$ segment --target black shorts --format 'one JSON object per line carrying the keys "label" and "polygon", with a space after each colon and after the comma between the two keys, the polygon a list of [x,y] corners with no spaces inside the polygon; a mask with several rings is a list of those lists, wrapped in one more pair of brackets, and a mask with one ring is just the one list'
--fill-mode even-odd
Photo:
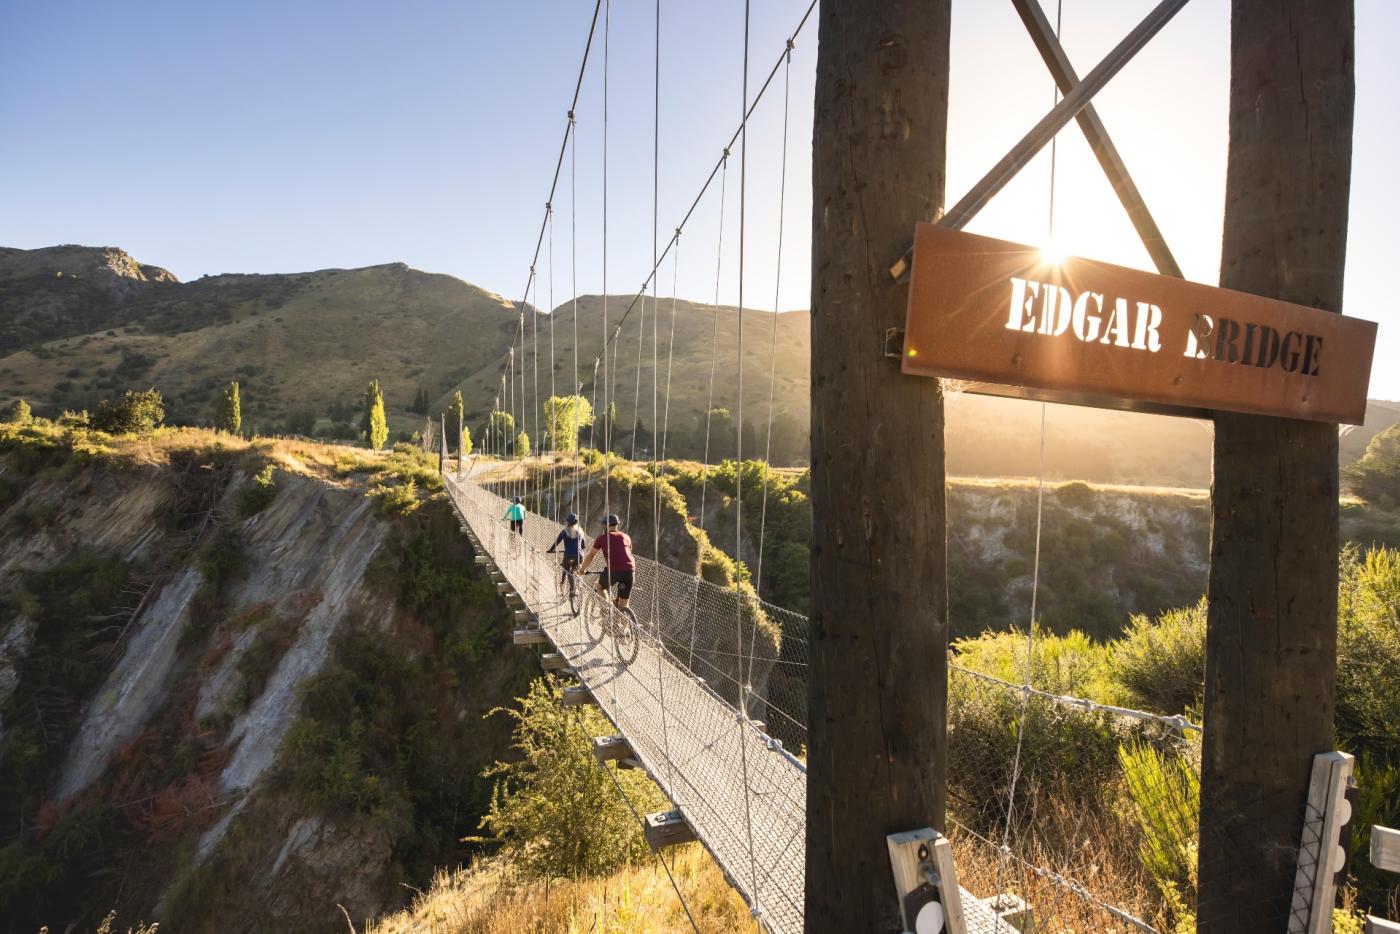
{"label": "black shorts", "polygon": [[580,560],[577,556],[572,557],[566,556],[562,558],[561,565],[564,570],[576,570],[580,564]]}
{"label": "black shorts", "polygon": [[518,532],[523,533],[524,520],[511,520],[510,524],[512,532]]}
{"label": "black shorts", "polygon": [[614,583],[617,587],[617,596],[621,599],[629,598],[634,585],[634,570],[605,570],[600,575],[600,589],[607,591]]}

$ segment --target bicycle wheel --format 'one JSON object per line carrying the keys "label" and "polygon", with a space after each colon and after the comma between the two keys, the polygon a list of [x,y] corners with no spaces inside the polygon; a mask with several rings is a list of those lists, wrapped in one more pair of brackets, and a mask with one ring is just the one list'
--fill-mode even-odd
{"label": "bicycle wheel", "polygon": [[604,634],[605,626],[602,616],[607,605],[603,597],[589,598],[580,593],[577,597],[582,604],[582,614],[585,632],[589,641],[596,644]]}
{"label": "bicycle wheel", "polygon": [[567,572],[567,581],[568,601],[572,616],[576,617],[579,615],[581,607],[581,597],[578,591],[575,575],[572,571]]}
{"label": "bicycle wheel", "polygon": [[621,663],[629,664],[637,659],[640,643],[640,632],[635,614],[628,608],[618,608],[610,604],[614,651]]}

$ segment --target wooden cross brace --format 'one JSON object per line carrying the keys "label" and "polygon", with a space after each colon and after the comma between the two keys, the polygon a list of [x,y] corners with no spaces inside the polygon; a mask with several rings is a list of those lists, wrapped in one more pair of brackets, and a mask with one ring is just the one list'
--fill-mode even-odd
{"label": "wooden cross brace", "polygon": [[[1077,119],[1090,145],[1160,273],[1181,278],[1182,273],[1091,103],[1092,98],[1188,3],[1188,0],[1162,0],[1084,79],[1080,81],[1037,0],[1011,0],[1064,97],[986,175],[937,221],[939,225],[961,230],[1072,119]],[[905,281],[912,265],[913,245],[890,268],[890,273],[897,281]]]}

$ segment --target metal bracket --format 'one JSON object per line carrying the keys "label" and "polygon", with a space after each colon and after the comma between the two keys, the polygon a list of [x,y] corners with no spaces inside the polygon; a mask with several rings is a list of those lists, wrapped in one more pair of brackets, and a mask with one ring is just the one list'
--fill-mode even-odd
{"label": "metal bracket", "polygon": [[966,934],[966,926],[950,840],[930,828],[921,829],[888,835],[887,841],[904,930],[908,932],[929,930],[951,934]]}
{"label": "metal bracket", "polygon": [[883,357],[902,360],[904,351],[905,329],[901,328],[887,328],[885,334],[883,352]]}

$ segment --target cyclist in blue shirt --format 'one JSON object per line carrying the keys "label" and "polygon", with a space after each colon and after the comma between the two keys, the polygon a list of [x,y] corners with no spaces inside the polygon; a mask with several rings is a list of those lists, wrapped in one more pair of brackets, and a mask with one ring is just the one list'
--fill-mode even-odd
{"label": "cyclist in blue shirt", "polygon": [[571,513],[566,516],[566,523],[547,553],[554,553],[559,546],[563,545],[562,569],[560,581],[561,589],[567,580],[569,572],[579,568],[584,538],[577,514]]}
{"label": "cyclist in blue shirt", "polygon": [[503,518],[510,521],[511,531],[523,534],[523,528],[525,516],[525,511],[520,497],[515,497],[513,502],[508,508]]}

